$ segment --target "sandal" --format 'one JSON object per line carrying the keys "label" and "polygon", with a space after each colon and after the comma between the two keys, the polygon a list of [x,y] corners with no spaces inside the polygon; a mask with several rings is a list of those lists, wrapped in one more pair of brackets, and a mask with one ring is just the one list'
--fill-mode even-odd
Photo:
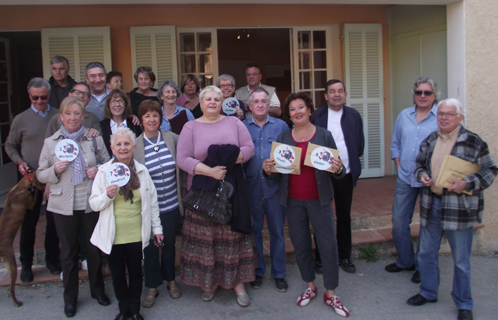
{"label": "sandal", "polygon": [[147,291],[145,299],[143,300],[142,305],[145,308],[150,308],[154,305],[155,299],[159,294],[158,289],[156,288],[151,288]]}

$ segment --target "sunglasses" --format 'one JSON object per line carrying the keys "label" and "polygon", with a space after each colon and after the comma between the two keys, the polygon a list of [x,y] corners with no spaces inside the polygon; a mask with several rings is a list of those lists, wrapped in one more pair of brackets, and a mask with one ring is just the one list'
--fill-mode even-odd
{"label": "sunglasses", "polygon": [[423,93],[426,96],[430,96],[434,93],[431,91],[426,91],[418,90],[414,92],[416,96],[417,95],[418,96],[422,96]]}
{"label": "sunglasses", "polygon": [[48,95],[38,96],[34,96],[30,95],[31,100],[35,101],[40,100],[44,101],[48,100]]}

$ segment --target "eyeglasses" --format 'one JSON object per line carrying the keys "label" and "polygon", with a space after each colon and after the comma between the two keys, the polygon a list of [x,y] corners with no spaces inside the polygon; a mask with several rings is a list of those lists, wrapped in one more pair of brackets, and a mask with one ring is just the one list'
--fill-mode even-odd
{"label": "eyeglasses", "polygon": [[416,96],[417,95],[418,96],[422,96],[423,93],[426,96],[430,96],[434,93],[431,91],[426,91],[418,90],[414,92]]}
{"label": "eyeglasses", "polygon": [[88,69],[96,67],[104,68],[103,64],[99,62],[91,62],[87,64],[86,69]]}
{"label": "eyeglasses", "polygon": [[449,113],[439,112],[438,111],[437,116],[441,118],[447,117],[445,118],[452,118],[456,116],[458,116],[458,114],[456,113]]}
{"label": "eyeglasses", "polygon": [[110,103],[110,105],[123,104],[124,104],[124,101],[122,100],[111,100]]}
{"label": "eyeglasses", "polygon": [[30,95],[31,100],[36,101],[40,100],[44,101],[48,100],[48,95],[38,96],[34,96]]}
{"label": "eyeglasses", "polygon": [[221,88],[231,88],[232,86],[232,84],[223,84],[218,86]]}
{"label": "eyeglasses", "polygon": [[90,93],[81,91],[76,89],[75,89],[71,91],[71,93],[77,96],[82,96],[88,98],[90,97]]}

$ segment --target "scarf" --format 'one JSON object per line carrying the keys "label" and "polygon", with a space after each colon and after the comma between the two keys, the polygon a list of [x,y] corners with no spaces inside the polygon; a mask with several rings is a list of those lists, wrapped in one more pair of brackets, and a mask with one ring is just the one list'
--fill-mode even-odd
{"label": "scarf", "polygon": [[84,157],[81,148],[78,143],[84,135],[84,128],[82,125],[79,130],[73,133],[69,133],[65,128],[63,124],[61,127],[61,131],[65,138],[73,141],[77,144],[80,149],[76,158],[72,163],[72,182],[73,186],[83,183],[86,176],[85,165]]}
{"label": "scarf", "polygon": [[[130,179],[127,184],[121,187],[120,186],[119,193],[120,195],[124,196],[125,202],[129,199],[132,204],[133,202],[133,190],[140,188],[140,181],[137,173],[136,170],[133,158],[133,156],[129,164],[127,164],[130,170]],[[112,163],[121,162],[114,158]]]}

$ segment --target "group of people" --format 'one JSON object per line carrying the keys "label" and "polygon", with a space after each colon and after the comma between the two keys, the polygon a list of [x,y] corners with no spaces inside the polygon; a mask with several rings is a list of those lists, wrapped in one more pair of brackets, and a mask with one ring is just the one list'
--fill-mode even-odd
{"label": "group of people", "polygon": [[[85,70],[85,82],[75,82],[68,74],[70,63],[62,56],[52,58],[52,76],[49,80],[34,78],[27,84],[32,107],[14,118],[5,148],[21,174],[36,169],[39,181],[46,184],[47,213],[46,262],[51,274],[62,273],[64,288],[64,312],[67,317],[75,316],[78,296],[78,259],[84,260],[89,276],[91,295],[103,307],[112,303],[105,293],[101,269],[103,253],[107,258],[120,311],[115,319],[142,319],[140,307],[152,308],[164,280],[172,299],[180,298],[182,293],[175,276],[175,236],[181,233],[180,278],[183,284],[201,288],[203,301],[211,301],[219,287],[234,291],[237,303],[244,308],[251,303],[244,284],[260,289],[266,272],[262,232],[265,214],[270,236],[271,277],[278,291],[287,292],[284,228],[286,218],[299,269],[306,287],[295,303],[302,308],[318,295],[314,273],[323,273],[325,289],[323,299],[338,315],[348,317],[349,312],[337,295],[339,267],[352,274],[357,270],[351,259],[351,210],[353,190],[361,173],[364,139],[362,119],[358,111],[345,105],[347,94],[344,82],[330,79],[324,89],[326,105],[315,110],[312,100],[306,93],[291,93],[281,106],[274,88],[261,84],[261,67],[252,63],[246,67],[247,85],[235,90],[235,79],[227,73],[218,77],[216,85],[202,88],[195,75],[184,75],[180,87],[168,79],[155,91],[155,75],[150,67],[139,67],[133,75],[138,86],[127,94],[122,89],[122,73],[115,71],[108,72],[100,62],[89,63]],[[478,136],[462,128],[463,108],[456,99],[447,99],[436,105],[436,84],[431,78],[419,78],[414,87],[415,106],[402,112],[397,120],[391,149],[398,173],[393,213],[393,237],[400,258],[385,268],[388,272],[418,269],[412,280],[421,282],[421,292],[408,300],[408,304],[417,305],[437,301],[437,254],[442,233],[447,234],[455,259],[455,282],[453,296],[463,316],[471,310],[469,257],[472,240],[472,226],[482,220],[482,190],[489,186],[498,172],[485,143]],[[233,185],[232,218],[228,224],[222,226],[183,207],[182,199],[188,191],[202,189],[214,191],[221,180]],[[444,154],[451,154],[480,165],[479,172],[444,189],[434,186]],[[31,283],[34,233],[42,200],[41,195],[34,210],[28,211],[21,230],[21,281]],[[273,141],[301,148],[300,174],[284,174],[271,172],[275,163],[270,157]],[[337,150],[341,156],[333,158],[330,172],[306,166],[304,161],[309,142]],[[416,200],[421,193],[421,229],[418,254],[414,254],[409,227]],[[55,146],[67,138],[80,148],[74,160],[60,160]],[[109,172],[120,168],[130,177],[128,182],[120,187],[108,178]],[[142,302],[142,260],[147,291]],[[473,191],[472,196],[462,195],[461,191]],[[312,237],[317,245],[313,258]],[[336,231],[332,199],[335,203]]]}

